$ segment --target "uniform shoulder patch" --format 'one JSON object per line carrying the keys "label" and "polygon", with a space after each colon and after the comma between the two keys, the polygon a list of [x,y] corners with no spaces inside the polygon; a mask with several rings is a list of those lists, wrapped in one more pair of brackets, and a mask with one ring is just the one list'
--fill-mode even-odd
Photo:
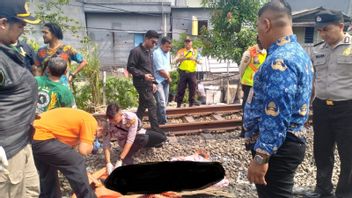
{"label": "uniform shoulder patch", "polygon": [[130,127],[136,123],[136,119],[134,118],[129,119],[125,120],[128,122],[125,123],[125,127],[129,128]]}
{"label": "uniform shoulder patch", "polygon": [[320,45],[324,43],[326,41],[321,41],[317,43],[312,46],[315,47]]}

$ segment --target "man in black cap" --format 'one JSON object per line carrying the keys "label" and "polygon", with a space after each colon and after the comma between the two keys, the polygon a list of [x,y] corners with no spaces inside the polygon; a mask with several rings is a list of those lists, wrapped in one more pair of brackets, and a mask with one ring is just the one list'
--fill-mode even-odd
{"label": "man in black cap", "polygon": [[37,88],[35,80],[30,71],[24,67],[23,57],[16,51],[9,46],[17,42],[18,38],[24,31],[24,27],[27,23],[36,24],[40,22],[29,14],[28,9],[28,4],[23,0],[2,0],[0,8],[0,113],[0,195],[5,198],[10,197],[39,197],[39,181],[37,172],[34,163],[30,143],[33,131],[32,123],[35,117],[35,111],[37,99]]}
{"label": "man in black cap", "polygon": [[315,89],[316,97],[313,103],[314,151],[314,157],[317,168],[316,180],[317,180],[315,191],[307,194],[307,197],[334,197],[333,193],[332,174],[334,163],[334,157],[335,143],[337,146],[341,163],[340,170],[340,174],[336,189],[336,197],[341,198],[352,198],[352,97],[352,37],[348,34],[343,32],[344,26],[343,13],[331,10],[322,10],[316,16],[315,21],[317,30],[324,41],[316,45],[312,54],[312,58],[316,73],[315,77]]}
{"label": "man in black cap", "polygon": [[181,107],[187,86],[188,86],[189,92],[188,101],[189,99],[189,106],[191,107],[196,104],[195,103],[195,99],[197,82],[196,76],[197,64],[200,64],[200,55],[197,49],[193,48],[193,44],[191,38],[187,36],[184,40],[184,48],[179,49],[177,52],[176,59],[175,57],[175,62],[179,64],[178,66],[179,76],[179,81],[177,87],[177,93],[176,97],[177,107]]}

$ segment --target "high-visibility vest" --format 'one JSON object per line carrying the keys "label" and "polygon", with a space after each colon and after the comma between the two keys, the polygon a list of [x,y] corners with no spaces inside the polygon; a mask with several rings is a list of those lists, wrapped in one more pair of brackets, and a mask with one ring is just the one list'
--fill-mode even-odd
{"label": "high-visibility vest", "polygon": [[[185,60],[180,63],[179,68],[181,70],[189,72],[195,72],[197,68],[197,64],[196,61],[192,60]],[[195,60],[197,58],[198,54],[197,50],[195,49],[192,50],[194,51],[188,51],[184,48],[179,51],[187,58],[191,58],[192,56]]]}
{"label": "high-visibility vest", "polygon": [[252,47],[249,49],[250,55],[250,62],[247,66],[241,79],[241,84],[251,86],[253,86],[254,75],[265,60],[267,54],[265,53],[267,52],[262,53],[258,53],[256,47]]}

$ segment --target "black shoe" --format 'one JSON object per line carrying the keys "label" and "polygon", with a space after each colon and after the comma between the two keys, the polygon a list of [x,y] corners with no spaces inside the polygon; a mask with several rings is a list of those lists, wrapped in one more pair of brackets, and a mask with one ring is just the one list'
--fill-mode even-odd
{"label": "black shoe", "polygon": [[312,191],[314,192],[309,192],[305,193],[304,197],[307,198],[335,198],[334,194],[332,192],[328,193],[324,193],[317,191]]}
{"label": "black shoe", "polygon": [[166,133],[162,130],[162,129],[158,127],[155,127],[150,129],[152,130],[159,133],[164,134]]}
{"label": "black shoe", "polygon": [[161,148],[163,145],[163,143],[161,143],[154,146],[156,148]]}
{"label": "black shoe", "polygon": [[189,107],[196,106],[200,106],[200,102],[196,100],[192,103],[189,103]]}

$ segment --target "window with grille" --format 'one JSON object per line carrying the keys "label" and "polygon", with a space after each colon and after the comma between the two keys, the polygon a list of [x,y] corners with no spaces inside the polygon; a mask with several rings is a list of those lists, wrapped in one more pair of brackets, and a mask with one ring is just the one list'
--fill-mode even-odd
{"label": "window with grille", "polygon": [[304,43],[313,43],[314,39],[314,27],[306,27],[305,30]]}

